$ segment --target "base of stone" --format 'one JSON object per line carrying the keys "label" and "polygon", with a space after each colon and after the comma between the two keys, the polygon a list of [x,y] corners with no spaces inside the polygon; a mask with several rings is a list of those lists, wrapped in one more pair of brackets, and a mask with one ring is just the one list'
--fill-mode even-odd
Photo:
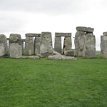
{"label": "base of stone", "polygon": [[67,56],[72,56],[72,58],[75,54],[74,55],[75,50],[71,49],[73,50],[68,50],[64,52],[64,55]]}
{"label": "base of stone", "polygon": [[28,59],[40,59],[40,57],[38,56],[23,56],[19,58]]}
{"label": "base of stone", "polygon": [[104,58],[107,58],[107,53],[105,53],[103,54],[100,55]]}

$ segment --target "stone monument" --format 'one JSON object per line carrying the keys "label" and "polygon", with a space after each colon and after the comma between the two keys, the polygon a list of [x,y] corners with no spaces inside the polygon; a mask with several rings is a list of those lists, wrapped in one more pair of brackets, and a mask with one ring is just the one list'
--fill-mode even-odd
{"label": "stone monument", "polygon": [[44,56],[42,57],[47,56],[48,56],[52,54],[53,54],[52,41],[52,39],[51,32],[42,32],[41,35],[41,39],[40,52],[41,56]]}
{"label": "stone monument", "polygon": [[34,49],[35,55],[39,56],[40,55],[40,51],[41,41],[41,34],[35,34],[34,45]]}
{"label": "stone monument", "polygon": [[26,35],[25,44],[25,55],[31,56],[34,55],[34,41],[33,36],[34,38],[33,34],[34,35],[33,33],[26,33],[28,34],[24,34]]}
{"label": "stone monument", "polygon": [[96,43],[95,36],[93,34],[94,29],[89,27],[85,27],[79,26],[80,27],[76,27],[77,33],[76,31],[75,38],[75,56],[86,57],[95,57],[96,53],[96,46],[95,48]]}
{"label": "stone monument", "polygon": [[101,46],[100,44],[101,48],[101,53],[103,57],[107,58],[107,32],[103,32],[103,36],[101,36]]}
{"label": "stone monument", "polygon": [[10,57],[14,58],[18,58],[22,57],[22,46],[21,35],[19,34],[10,34],[9,41],[9,51]]}
{"label": "stone monument", "polygon": [[[68,51],[70,54],[72,45],[71,38],[71,33],[55,33],[55,39],[54,50],[61,54],[68,55]],[[61,42],[61,37],[65,37],[64,38],[63,50],[61,47],[62,41]]]}
{"label": "stone monument", "polygon": [[0,56],[5,56],[7,53],[7,40],[5,35],[4,34],[0,34]]}

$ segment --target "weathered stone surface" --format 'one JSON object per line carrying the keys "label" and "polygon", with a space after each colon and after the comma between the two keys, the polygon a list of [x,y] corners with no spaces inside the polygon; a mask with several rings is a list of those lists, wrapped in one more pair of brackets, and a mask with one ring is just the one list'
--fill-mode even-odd
{"label": "weathered stone surface", "polygon": [[75,39],[75,56],[79,56],[84,57],[85,55],[85,35],[80,34],[80,35],[77,33],[76,32]]}
{"label": "weathered stone surface", "polygon": [[21,35],[19,34],[10,34],[9,41],[9,49],[10,57],[15,58],[20,58],[22,55],[22,46]]}
{"label": "weathered stone surface", "polygon": [[52,55],[48,56],[48,59],[53,60],[76,60],[76,58],[74,57],[62,55],[59,53],[55,51],[54,52],[53,54],[55,55]]}
{"label": "weathered stone surface", "polygon": [[10,34],[9,41],[9,43],[19,43],[17,44],[22,45],[21,36],[20,34]]}
{"label": "weathered stone surface", "polygon": [[53,53],[52,43],[52,39],[51,32],[42,32],[41,35],[41,42],[40,49],[40,53],[43,57],[46,56],[47,56]]}
{"label": "weathered stone surface", "polygon": [[101,53],[103,57],[107,58],[107,36],[101,36]]}
{"label": "weathered stone surface", "polygon": [[[92,32],[90,32],[86,30],[80,30],[82,31],[77,31],[75,37],[75,56],[88,57],[95,57],[96,53],[96,49],[95,46],[96,44],[95,37]],[[91,31],[91,28],[90,29]]]}
{"label": "weathered stone surface", "polygon": [[26,35],[25,44],[25,55],[31,56],[29,55],[34,55],[34,41],[32,36],[31,35],[30,36],[28,32],[27,34],[24,35]]}
{"label": "weathered stone surface", "polygon": [[64,37],[63,52],[64,56],[65,54],[69,49],[70,51],[72,46],[71,39],[71,35],[70,35],[67,37],[68,36]]}
{"label": "weathered stone surface", "polygon": [[57,37],[67,37],[71,36],[71,33],[66,33],[56,32],[55,35]]}
{"label": "weathered stone surface", "polygon": [[15,58],[20,58],[22,55],[22,46],[17,43],[12,43],[11,42],[9,51],[10,53],[10,57]]}
{"label": "weathered stone surface", "polygon": [[27,32],[26,37],[37,37],[41,34],[37,33],[28,33]]}
{"label": "weathered stone surface", "polygon": [[103,36],[107,36],[107,32],[103,32]]}
{"label": "weathered stone surface", "polygon": [[40,59],[40,57],[38,56],[23,56],[20,58],[27,59]]}
{"label": "weathered stone surface", "polygon": [[79,31],[88,32],[86,33],[91,32],[91,34],[94,30],[94,28],[88,27],[79,26],[75,28],[77,29],[75,30]]}
{"label": "weathered stone surface", "polygon": [[7,54],[7,40],[5,35],[4,34],[0,34],[0,56],[3,56]]}
{"label": "weathered stone surface", "polygon": [[85,45],[86,51],[85,52],[85,56],[88,57],[95,57],[96,55],[96,46],[95,42],[96,44],[95,37],[96,36],[87,34],[86,37],[86,38],[85,42],[86,40]]}
{"label": "weathered stone surface", "polygon": [[40,55],[40,51],[41,39],[41,34],[37,34],[39,35],[35,37],[34,44],[35,51],[35,55]]}
{"label": "weathered stone surface", "polygon": [[64,55],[67,56],[75,56],[74,52],[75,53],[76,52],[72,49],[70,50],[68,50],[64,52]]}
{"label": "weathered stone surface", "polygon": [[[71,33],[55,33],[55,39],[54,50],[60,53],[63,53],[63,55],[65,51],[70,50],[72,45],[71,38]],[[64,41],[63,50],[61,47],[61,41],[62,43],[61,38],[62,37],[64,37]]]}
{"label": "weathered stone surface", "polygon": [[55,34],[55,41],[54,46],[54,50],[60,53],[62,52],[61,45],[61,36],[57,36],[57,34]]}

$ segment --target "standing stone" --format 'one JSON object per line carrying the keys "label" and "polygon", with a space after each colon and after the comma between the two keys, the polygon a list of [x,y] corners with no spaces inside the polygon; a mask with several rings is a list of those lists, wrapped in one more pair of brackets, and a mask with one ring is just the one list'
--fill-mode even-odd
{"label": "standing stone", "polygon": [[71,50],[72,45],[71,38],[71,33],[68,33],[68,35],[64,37],[63,52],[63,54],[66,54],[67,56],[67,52]]}
{"label": "standing stone", "polygon": [[102,37],[101,35],[101,53],[103,57],[107,58],[107,32],[105,32],[104,32]]}
{"label": "standing stone", "polygon": [[47,56],[53,53],[52,43],[52,39],[51,32],[42,32],[41,35],[41,40],[40,53],[42,56]]}
{"label": "standing stone", "polygon": [[85,56],[85,32],[78,31],[77,33],[76,31],[75,40],[75,56]]}
{"label": "standing stone", "polygon": [[26,33],[28,34],[24,34],[26,35],[25,44],[25,55],[32,56],[30,55],[34,55],[34,42],[33,38],[32,33]]}
{"label": "standing stone", "polygon": [[85,46],[86,44],[85,49],[86,47],[85,56],[88,57],[95,57],[96,55],[96,49],[95,45],[96,41],[95,40],[95,36],[92,34],[90,33],[86,35],[86,42]]}
{"label": "standing stone", "polygon": [[5,35],[4,34],[0,34],[0,56],[3,56],[7,54],[7,40]]}
{"label": "standing stone", "polygon": [[41,39],[41,34],[37,34],[35,37],[34,43],[35,51],[35,55],[40,55],[40,51]]}
{"label": "standing stone", "polygon": [[61,46],[61,35],[59,33],[55,33],[55,39],[54,50],[58,52],[59,53],[63,52],[62,51]]}
{"label": "standing stone", "polygon": [[20,58],[22,55],[22,46],[21,35],[19,34],[10,34],[9,41],[9,49],[10,57],[15,58]]}
{"label": "standing stone", "polygon": [[93,34],[94,29],[89,27],[78,27],[76,28],[77,30],[75,37],[75,56],[88,57],[95,57],[96,53],[96,51],[95,44],[96,46],[95,36]]}

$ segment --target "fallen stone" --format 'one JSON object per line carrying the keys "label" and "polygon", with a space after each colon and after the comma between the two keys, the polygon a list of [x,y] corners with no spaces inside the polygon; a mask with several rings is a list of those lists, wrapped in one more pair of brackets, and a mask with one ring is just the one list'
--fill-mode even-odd
{"label": "fallen stone", "polygon": [[23,56],[20,58],[27,59],[40,59],[40,57],[38,56]]}
{"label": "fallen stone", "polygon": [[64,52],[64,55],[67,56],[75,56],[75,50],[71,49],[72,50],[68,50]]}
{"label": "fallen stone", "polygon": [[55,51],[54,50],[53,55],[48,56],[48,59],[59,60],[75,60],[77,58],[73,57],[62,55],[59,53]]}
{"label": "fallen stone", "polygon": [[62,55],[54,55],[52,56],[48,56],[48,59],[55,60],[76,60],[76,58],[75,57],[71,57]]}

